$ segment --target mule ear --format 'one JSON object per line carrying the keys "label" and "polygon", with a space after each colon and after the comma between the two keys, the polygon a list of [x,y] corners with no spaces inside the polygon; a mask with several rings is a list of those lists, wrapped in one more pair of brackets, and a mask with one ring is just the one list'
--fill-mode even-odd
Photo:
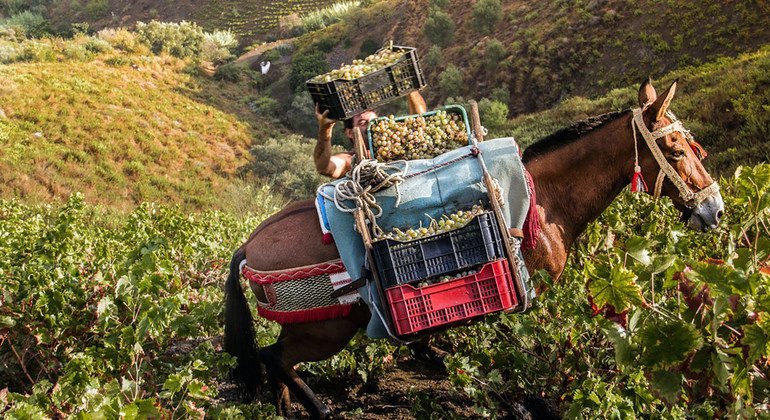
{"label": "mule ear", "polygon": [[643,108],[648,105],[652,103],[656,100],[657,96],[656,92],[649,78],[640,85],[638,100],[640,108]]}
{"label": "mule ear", "polygon": [[678,81],[674,81],[667,91],[658,98],[655,101],[650,107],[649,112],[651,113],[648,115],[654,115],[655,117],[653,121],[659,121],[665,114],[674,96],[676,90],[677,82]]}

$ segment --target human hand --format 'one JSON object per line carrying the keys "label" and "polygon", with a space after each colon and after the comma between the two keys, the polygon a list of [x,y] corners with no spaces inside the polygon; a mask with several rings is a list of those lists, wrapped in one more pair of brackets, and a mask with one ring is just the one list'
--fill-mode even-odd
{"label": "human hand", "polygon": [[317,103],[315,106],[315,115],[318,123],[319,129],[327,129],[333,127],[337,121],[328,117],[329,111],[328,109],[321,114],[319,106]]}

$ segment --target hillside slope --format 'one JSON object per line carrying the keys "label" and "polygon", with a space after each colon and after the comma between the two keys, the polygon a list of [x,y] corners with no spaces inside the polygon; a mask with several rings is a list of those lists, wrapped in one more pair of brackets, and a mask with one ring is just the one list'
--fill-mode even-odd
{"label": "hillside slope", "polygon": [[[663,4],[649,0],[599,0],[569,2],[503,1],[500,10],[474,15],[474,7],[483,1],[439,0],[402,1],[382,0],[344,22],[303,37],[299,46],[310,50],[329,44],[337,45],[327,56],[331,66],[356,58],[364,41],[381,45],[393,38],[398,44],[417,46],[430,84],[426,92],[431,102],[439,102],[448,96],[459,95],[478,99],[492,95],[495,88],[503,88],[495,94],[504,97],[513,114],[545,109],[570,96],[597,96],[610,89],[637,83],[648,76],[657,77],[675,69],[753,50],[770,41],[770,6],[767,2],[700,0],[673,0]],[[445,47],[436,46],[429,38],[431,28],[444,28],[441,24],[430,25],[429,15],[447,14],[455,30],[446,30],[448,36],[434,41],[448,43]],[[450,65],[458,67],[463,77],[456,90],[441,82],[440,74]]]}
{"label": "hillside slope", "polygon": [[170,57],[144,56],[117,60],[104,57],[85,62],[70,61],[0,64],[0,158],[0,195],[36,201],[65,197],[75,191],[83,191],[88,201],[127,208],[144,201],[184,204],[188,208],[219,208],[223,189],[231,183],[231,176],[248,161],[248,149],[256,138],[267,138],[271,133],[270,124],[257,119],[240,100],[249,91],[237,84],[216,81],[190,74],[186,62]]}

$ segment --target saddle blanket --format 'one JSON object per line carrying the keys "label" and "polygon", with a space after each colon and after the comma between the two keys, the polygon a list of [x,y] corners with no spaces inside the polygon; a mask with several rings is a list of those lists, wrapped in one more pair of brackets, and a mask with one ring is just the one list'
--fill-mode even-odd
{"label": "saddle blanket", "polygon": [[[373,194],[382,209],[382,215],[376,220],[379,227],[386,231],[407,226],[428,225],[431,219],[439,219],[441,215],[469,209],[472,205],[481,203],[488,207],[488,198],[484,184],[480,158],[484,162],[489,172],[501,189],[505,222],[508,227],[522,229],[529,209],[530,195],[524,168],[518,146],[513,138],[502,138],[478,143],[478,154],[473,146],[462,147],[430,159],[391,163],[404,169],[404,179],[396,188],[392,187]],[[361,236],[355,231],[352,213],[345,212],[338,208],[338,203],[350,209],[356,206],[353,202],[334,203],[335,186],[346,178],[321,186],[316,203],[324,232],[331,231],[342,261],[351,277],[356,280],[362,276],[365,254],[365,250]],[[390,336],[379,316],[372,316],[366,333],[372,338],[386,338]],[[374,314],[383,312],[369,294],[374,292],[364,285],[359,292]],[[530,296],[534,298],[534,289],[526,283]]]}
{"label": "saddle blanket", "polygon": [[264,318],[283,324],[319,321],[347,316],[350,312],[353,303],[359,300],[359,296],[355,291],[337,298],[331,298],[332,292],[350,283],[351,279],[340,259],[324,263],[278,271],[258,271],[244,264],[241,270],[242,275],[250,281],[262,286],[267,300],[265,303],[258,300],[258,314]]}

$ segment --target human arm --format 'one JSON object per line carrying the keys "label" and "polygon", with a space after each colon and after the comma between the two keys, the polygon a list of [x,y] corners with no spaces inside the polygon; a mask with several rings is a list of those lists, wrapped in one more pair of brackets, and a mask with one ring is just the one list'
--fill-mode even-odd
{"label": "human arm", "polygon": [[352,161],[352,155],[346,153],[342,153],[333,155],[331,141],[333,128],[336,122],[328,117],[328,110],[321,113],[318,105],[316,105],[315,112],[319,128],[317,141],[313,155],[317,172],[335,179],[339,178],[345,174],[350,169]]}
{"label": "human arm", "polygon": [[408,110],[409,114],[422,114],[427,112],[427,108],[426,103],[424,99],[421,95],[419,91],[415,90],[408,95],[407,100]]}

